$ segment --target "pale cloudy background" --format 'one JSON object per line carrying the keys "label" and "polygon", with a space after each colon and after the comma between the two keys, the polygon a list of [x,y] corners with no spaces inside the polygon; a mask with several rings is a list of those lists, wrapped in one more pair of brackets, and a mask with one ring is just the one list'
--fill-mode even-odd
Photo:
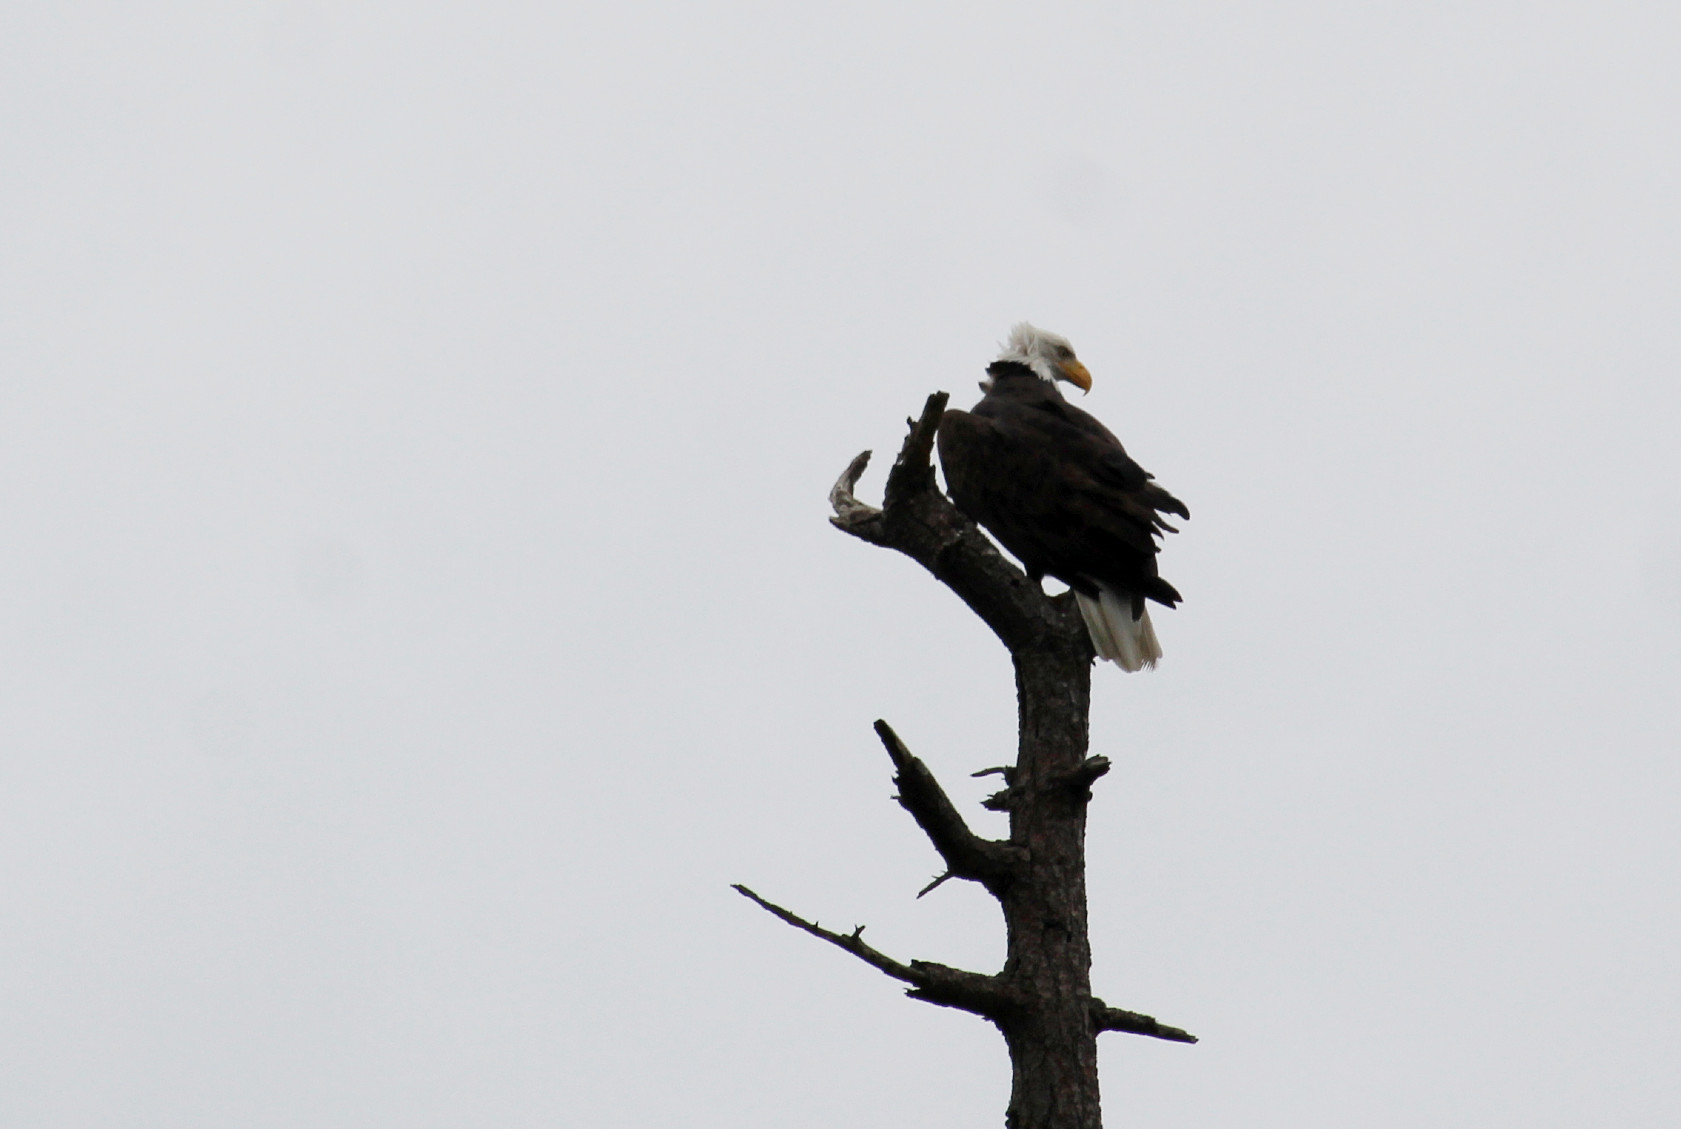
{"label": "pale cloudy background", "polygon": [[914,902],[937,861],[896,806],[869,722],[886,716],[968,804],[1014,740],[1008,662],[981,625],[913,565],[830,530],[824,493],[857,449],[888,456],[929,390],[966,402],[1008,324],[1026,316],[1071,336],[1099,381],[1086,401],[1197,514],[1165,559],[1188,604],[1158,620],[1168,659],[1153,676],[1097,672],[1094,746],[1119,762],[1093,805],[1091,890],[1098,993],[1201,1034],[1197,1048],[1105,1035],[1103,1074],[1111,1124],[1162,1126],[1681,1125],[1681,765],[1681,390],[1681,17],[1663,3],[860,5],[81,4],[10,2],[0,13],[0,1124],[12,1127],[998,1125],[1009,1081],[1001,1040],[976,1019],[905,1001],[885,978],[770,919],[727,890],[735,880],[904,956],[995,969],[1002,928],[983,894],[950,886]]}

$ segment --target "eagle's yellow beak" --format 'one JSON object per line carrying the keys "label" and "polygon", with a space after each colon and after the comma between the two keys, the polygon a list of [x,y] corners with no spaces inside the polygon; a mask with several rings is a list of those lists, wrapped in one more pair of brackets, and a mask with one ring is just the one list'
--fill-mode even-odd
{"label": "eagle's yellow beak", "polygon": [[1059,370],[1064,380],[1078,387],[1084,392],[1089,392],[1092,384],[1092,378],[1086,366],[1075,358],[1058,363]]}

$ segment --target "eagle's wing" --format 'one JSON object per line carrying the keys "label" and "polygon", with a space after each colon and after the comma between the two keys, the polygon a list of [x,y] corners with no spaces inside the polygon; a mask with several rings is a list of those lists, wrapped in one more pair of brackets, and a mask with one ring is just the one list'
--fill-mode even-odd
{"label": "eagle's wing", "polygon": [[1172,605],[1180,595],[1156,573],[1157,536],[1170,528],[1160,519],[1160,512],[1189,513],[1182,503],[1153,483],[1104,425],[1055,396],[1026,401],[988,397],[972,413],[946,412],[939,431],[939,450],[951,496],[959,507],[984,526],[1021,561],[1031,576],[1050,574],[1079,589],[1103,580]]}
{"label": "eagle's wing", "polygon": [[[1092,470],[1096,477],[1125,491],[1136,492],[1156,511],[1176,514],[1188,520],[1191,516],[1186,505],[1153,481],[1154,477],[1128,456],[1122,444],[1102,423],[1084,411],[1064,402],[1047,402],[1045,408],[1051,414],[1056,415],[1090,439],[1088,454],[1092,461]],[[1163,528],[1174,531],[1171,527],[1161,523]]]}

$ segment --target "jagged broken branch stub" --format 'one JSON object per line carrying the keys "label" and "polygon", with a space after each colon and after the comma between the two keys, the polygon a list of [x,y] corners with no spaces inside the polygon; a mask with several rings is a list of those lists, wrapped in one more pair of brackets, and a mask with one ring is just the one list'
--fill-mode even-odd
{"label": "jagged broken branch stub", "polygon": [[854,492],[872,454],[868,450],[853,459],[831,489],[832,525],[862,540],[910,556],[959,596],[1013,652],[1049,637],[1077,640],[1090,645],[1071,596],[1046,597],[1039,585],[1004,557],[977,525],[959,511],[935,486],[932,451],[948,394],[930,394],[920,417],[914,420],[887,479],[882,509],[861,502]]}
{"label": "jagged broken branch stub", "polygon": [[987,839],[972,832],[927,765],[911,753],[887,722],[878,719],[873,725],[896,770],[894,781],[899,789],[897,800],[918,823],[946,864],[947,874],[923,890],[924,894],[948,876],[977,881],[996,893],[1011,880],[1025,854],[1024,849],[1008,842]]}
{"label": "jagged broken branch stub", "polygon": [[1101,1000],[1094,997],[1091,1001],[1093,1018],[1098,1031],[1113,1031],[1144,1035],[1164,1040],[1192,1044],[1198,1043],[1197,1037],[1183,1030],[1160,1023],[1154,1017],[1107,1006]]}

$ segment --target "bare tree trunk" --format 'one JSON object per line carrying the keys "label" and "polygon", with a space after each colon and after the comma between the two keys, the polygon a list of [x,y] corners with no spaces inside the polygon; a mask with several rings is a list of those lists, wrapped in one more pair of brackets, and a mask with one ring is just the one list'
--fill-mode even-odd
{"label": "bare tree trunk", "polygon": [[1108,1007],[1091,995],[1085,872],[1085,824],[1092,783],[1110,768],[1103,757],[1087,757],[1092,653],[1087,633],[1068,595],[1049,599],[935,488],[930,455],[946,395],[933,395],[912,428],[888,481],[883,509],[863,505],[852,494],[870,453],[855,458],[831,493],[837,527],[864,540],[911,556],[960,596],[994,631],[1013,654],[1018,702],[1019,738],[1017,764],[984,771],[1002,775],[1005,785],[985,806],[1010,813],[1009,840],[987,840],[972,833],[931,772],[881,720],[875,727],[895,766],[899,801],[920,825],[946,864],[946,872],[922,893],[953,877],[979,882],[1000,901],[1007,926],[1007,953],[1003,970],[989,976],[920,960],[903,964],[863,943],[861,927],[846,935],[824,929],[738,885],[736,889],[784,921],[845,949],[883,972],[911,985],[911,997],[968,1011],[992,1021],[1006,1038],[1014,1079],[1005,1123],[1011,1129],[1101,1129],[1096,1036],[1107,1029],[1193,1043],[1196,1038],[1144,1015]]}
{"label": "bare tree trunk", "polygon": [[1087,750],[1091,659],[1067,646],[1018,652],[1014,657],[1019,713],[1019,756],[1007,791],[1012,843],[1027,848],[1023,871],[1000,898],[1008,931],[1007,958],[1000,977],[1021,1001],[1020,1009],[998,1021],[1011,1053],[1013,1072],[1012,1093],[1006,1123],[1012,1129],[1099,1129],[1101,1124],[1097,1068],[1096,1026],[1091,1022],[1090,953],[1085,884],[1085,824],[1089,788],[1077,777]]}

